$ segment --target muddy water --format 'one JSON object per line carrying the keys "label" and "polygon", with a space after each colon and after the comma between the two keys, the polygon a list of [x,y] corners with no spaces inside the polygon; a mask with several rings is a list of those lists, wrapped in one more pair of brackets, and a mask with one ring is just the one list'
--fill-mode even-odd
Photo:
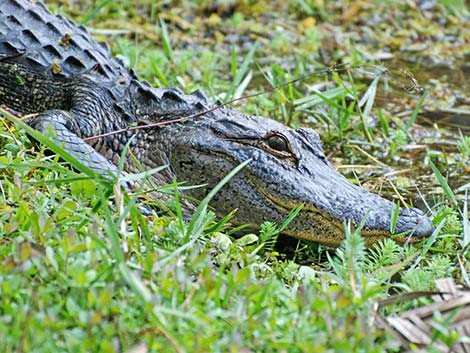
{"label": "muddy water", "polygon": [[[413,74],[420,86],[429,90],[430,93],[423,106],[416,121],[418,132],[423,137],[420,142],[426,146],[426,152],[427,156],[434,155],[433,161],[437,164],[442,174],[447,178],[449,186],[453,189],[459,198],[465,197],[465,189],[469,189],[470,177],[470,161],[466,160],[457,147],[457,143],[461,136],[470,136],[470,59],[469,62],[429,64],[420,63],[408,64],[407,67]],[[429,205],[433,205],[443,198],[443,191],[432,173],[425,177],[418,171],[412,175],[425,200]],[[413,194],[412,198],[417,205],[424,204],[423,197]],[[418,161],[425,162],[426,156],[424,154]]]}
{"label": "muddy water", "polygon": [[[440,127],[445,127],[451,130],[460,130],[466,134],[470,131],[470,59],[468,63],[461,62],[456,64],[452,67],[445,64],[439,64],[416,67],[417,77],[423,83],[433,92],[433,89],[437,94],[448,95],[444,102],[450,105],[442,107],[435,106],[430,109],[425,109],[418,117],[418,123],[427,126],[437,123]],[[442,88],[443,92],[439,92],[439,88]],[[442,83],[442,87],[435,87],[440,85]]]}
{"label": "muddy water", "polygon": [[[428,163],[430,157],[447,180],[449,185],[460,199],[465,198],[465,189],[470,189],[470,163],[459,151],[457,143],[461,136],[470,136],[470,61],[450,64],[446,63],[407,62],[398,60],[385,64],[390,72],[389,85],[377,95],[376,107],[387,109],[394,116],[405,120],[409,118],[422,93],[409,91],[415,84],[417,88],[428,89],[429,93],[410,132],[413,142],[397,154],[396,158],[387,162],[394,170],[388,175],[383,171],[384,178],[371,178],[369,187],[387,197],[398,201],[397,193],[405,200],[409,200],[416,206],[424,210],[448,199]],[[362,174],[361,179],[367,184],[367,176]],[[405,70],[412,75],[405,75]],[[410,77],[417,80],[413,82]]]}

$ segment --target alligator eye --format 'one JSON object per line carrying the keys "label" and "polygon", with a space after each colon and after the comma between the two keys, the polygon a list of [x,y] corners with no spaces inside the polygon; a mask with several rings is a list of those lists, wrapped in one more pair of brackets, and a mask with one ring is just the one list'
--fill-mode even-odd
{"label": "alligator eye", "polygon": [[259,146],[267,152],[279,158],[280,158],[292,161],[297,161],[297,157],[293,151],[289,141],[287,137],[281,133],[276,131],[270,131],[261,138]]}
{"label": "alligator eye", "polygon": [[263,137],[263,141],[265,145],[272,153],[276,153],[282,156],[286,157],[292,154],[292,153],[288,139],[284,135],[280,133],[275,131],[270,131]]}
{"label": "alligator eye", "polygon": [[290,152],[288,145],[287,139],[283,136],[279,135],[275,134],[277,135],[272,135],[267,138],[266,141],[267,145],[272,149],[276,151],[283,152]]}

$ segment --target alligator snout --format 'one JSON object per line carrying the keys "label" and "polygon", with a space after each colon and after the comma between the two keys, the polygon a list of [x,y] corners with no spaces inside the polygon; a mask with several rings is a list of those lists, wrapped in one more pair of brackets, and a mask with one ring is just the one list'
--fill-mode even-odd
{"label": "alligator snout", "polygon": [[409,233],[412,237],[421,239],[430,236],[434,230],[433,224],[429,218],[419,209],[414,208],[406,209],[400,209],[396,226],[396,233]]}
{"label": "alligator snout", "polygon": [[393,235],[396,240],[400,242],[410,241],[411,242],[416,242],[431,235],[434,230],[433,224],[430,218],[422,211],[416,208],[400,208],[395,221],[394,215],[398,206],[394,203],[376,194],[370,192],[351,183],[338,173],[330,169],[328,181],[316,192],[319,193],[325,189],[333,190],[342,196],[333,199],[329,196],[329,202],[317,203],[318,206],[338,222],[344,223],[350,221],[356,225],[364,223],[363,229],[363,233],[369,244],[379,239]]}

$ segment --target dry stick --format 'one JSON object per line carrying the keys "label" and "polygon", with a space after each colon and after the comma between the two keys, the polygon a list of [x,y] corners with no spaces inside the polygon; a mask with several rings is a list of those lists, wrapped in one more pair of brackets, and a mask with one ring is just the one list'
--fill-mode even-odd
{"label": "dry stick", "polygon": [[187,121],[189,119],[198,117],[225,107],[238,101],[256,97],[263,94],[270,93],[280,88],[312,76],[334,72],[345,71],[353,68],[366,67],[364,66],[358,66],[352,67],[346,63],[344,64],[336,65],[336,64],[326,69],[303,75],[297,78],[265,90],[259,92],[233,99],[224,103],[222,103],[204,111],[193,114],[183,117],[175,119],[164,121],[143,125],[133,126],[90,137],[83,138],[84,141],[88,141],[130,131],[131,131],[168,125],[175,123]]}

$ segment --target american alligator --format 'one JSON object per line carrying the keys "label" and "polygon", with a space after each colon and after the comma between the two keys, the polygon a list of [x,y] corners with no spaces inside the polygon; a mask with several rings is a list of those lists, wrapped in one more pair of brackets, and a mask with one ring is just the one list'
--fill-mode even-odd
{"label": "american alligator", "polygon": [[[158,89],[141,80],[119,60],[111,56],[109,48],[94,41],[86,29],[63,17],[54,15],[42,4],[24,0],[1,0],[0,5],[0,103],[22,114],[38,113],[28,123],[44,134],[53,132],[53,139],[78,160],[102,175],[118,174],[117,165],[124,147],[131,137],[130,151],[145,169],[168,164],[167,169],[153,177],[159,185],[172,182],[174,178],[192,185],[207,184],[206,188],[196,188],[187,193],[192,197],[199,200],[230,171],[242,162],[251,159],[250,163],[226,184],[210,203],[221,216],[237,209],[233,222],[256,225],[268,220],[280,223],[294,207],[304,203],[303,209],[284,232],[288,235],[337,247],[344,236],[344,225],[347,220],[357,224],[366,219],[362,233],[369,243],[390,235],[391,216],[395,207],[394,203],[352,184],[335,170],[323,153],[320,139],[315,131],[307,128],[293,129],[271,119],[249,115],[211,102],[199,90],[188,95],[176,88]],[[431,221],[420,210],[401,208],[395,227],[395,233],[408,233],[407,238],[415,240],[428,236],[434,230]],[[167,122],[175,118],[189,116],[186,120],[162,126],[135,130],[94,139],[85,143],[83,139],[133,126],[157,122]],[[139,170],[133,158],[126,157],[125,170],[132,173]]]}

